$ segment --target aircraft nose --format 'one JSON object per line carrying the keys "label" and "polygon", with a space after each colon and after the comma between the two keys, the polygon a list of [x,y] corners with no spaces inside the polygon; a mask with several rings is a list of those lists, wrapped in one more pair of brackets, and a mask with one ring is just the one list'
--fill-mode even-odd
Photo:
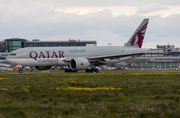
{"label": "aircraft nose", "polygon": [[10,59],[6,57],[6,61],[9,61],[7,62],[11,63],[11,59]]}
{"label": "aircraft nose", "polygon": [[16,62],[11,58],[8,56],[6,57],[6,61],[8,61],[8,62],[13,64],[14,63]]}
{"label": "aircraft nose", "polygon": [[6,59],[6,61],[10,62],[7,60],[9,60],[9,56],[7,56]]}

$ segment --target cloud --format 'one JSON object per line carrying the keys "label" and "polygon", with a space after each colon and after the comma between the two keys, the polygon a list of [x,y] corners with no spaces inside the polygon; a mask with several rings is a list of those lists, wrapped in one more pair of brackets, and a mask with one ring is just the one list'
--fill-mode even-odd
{"label": "cloud", "polygon": [[[133,11],[138,6],[123,6],[125,4],[127,5],[129,1],[131,5],[136,5],[138,4],[131,0],[127,0],[127,2],[122,1],[122,6],[118,6],[120,3],[119,1],[115,0],[110,3],[110,1],[106,0],[106,4],[100,0],[96,1],[99,6],[102,2],[102,5],[100,8],[96,4],[94,7],[95,1],[91,1],[90,6],[85,2],[80,1],[82,0],[77,0],[74,8],[72,2],[65,1],[57,0],[52,0],[50,3],[50,0],[37,0],[28,1],[18,0],[0,0],[1,4],[0,5],[0,40],[8,38],[18,37],[28,39],[30,40],[36,38],[42,40],[68,40],[69,38],[85,40],[96,40],[99,45],[107,45],[108,43],[112,43],[112,45],[120,46],[127,42],[144,17],[143,15],[138,14]],[[175,12],[179,9],[178,7],[174,8],[174,13],[162,18],[160,15],[149,15],[150,21],[145,38],[144,45],[142,46],[149,47],[154,47],[157,43],[163,43],[171,41],[176,43],[176,45],[180,45],[180,44],[177,40],[180,36],[180,25],[178,19],[180,19],[180,13]],[[162,9],[168,2],[167,0],[161,1],[162,0],[157,0],[157,3],[161,5],[161,10],[166,11],[173,8],[168,6],[169,9]],[[147,4],[147,6],[146,13],[156,12],[160,10],[157,6],[151,9],[150,8],[151,5]],[[142,2],[138,1],[141,9],[143,4],[146,4],[146,1]],[[132,11],[129,9],[133,9],[131,14],[127,15],[126,11],[127,13]],[[109,3],[109,5],[116,5],[116,7],[110,6],[109,7],[107,3]],[[115,12],[121,14],[114,15]],[[85,13],[81,14],[82,11],[86,11]],[[154,0],[151,2],[155,2]]]}
{"label": "cloud", "polygon": [[136,13],[139,14],[147,14],[147,13],[159,11],[168,9],[169,8],[164,5],[157,3],[149,3],[151,4],[143,5],[139,7],[138,8]]}
{"label": "cloud", "polygon": [[[129,16],[134,15],[138,13],[143,13],[145,16],[158,15],[165,17],[172,14],[176,13],[180,13],[180,3],[176,0],[172,0],[170,3],[169,0],[156,0],[146,1],[136,0],[138,1],[130,0],[123,1],[119,0],[96,0],[98,1],[93,0],[89,1],[79,0],[74,1],[70,0],[65,1],[59,0],[45,0],[47,1],[41,0],[30,0],[32,1],[26,0],[0,0],[1,4],[0,3],[0,7],[5,7],[7,8],[5,12],[9,15],[12,11],[14,13],[10,15],[18,15],[19,13],[30,14],[29,16],[36,14],[42,15],[47,12],[52,14],[53,12],[57,12],[70,14],[79,15],[83,15],[91,13],[97,13],[106,9],[111,11],[113,17],[117,17],[119,15],[125,15]],[[154,14],[144,14],[145,13],[153,12],[153,13]],[[0,13],[5,9],[1,9]],[[157,11],[162,11],[161,12],[156,13],[158,12]],[[39,14],[43,12],[43,14]],[[157,12],[154,12],[152,11],[156,11]],[[162,12],[163,9],[164,12]],[[174,4],[169,4],[172,3]],[[137,10],[138,12],[135,11]]]}
{"label": "cloud", "polygon": [[[38,3],[40,3],[45,6],[61,7],[63,6],[68,7],[66,6],[70,7],[85,6],[140,6],[144,4],[157,3],[165,5],[180,5],[180,1],[178,0],[150,0],[152,1],[144,0],[145,1],[139,0],[93,0],[89,1],[79,0],[72,1],[74,0],[65,0],[67,1],[61,0],[45,0],[47,1],[42,0],[38,0]],[[31,0],[32,2],[36,2],[37,4],[37,0]]]}
{"label": "cloud", "polygon": [[114,33],[112,30],[89,30],[85,32],[81,34],[82,33],[72,33],[71,35],[67,34],[59,35],[58,37],[58,35],[47,37],[43,40],[57,40],[59,39],[64,40],[68,40],[69,38],[73,39],[88,40],[93,40],[97,41],[97,45],[100,46],[106,46],[109,44],[107,43],[112,43],[113,46],[119,46],[124,44],[124,39],[125,41],[128,39],[126,39],[119,34]]}

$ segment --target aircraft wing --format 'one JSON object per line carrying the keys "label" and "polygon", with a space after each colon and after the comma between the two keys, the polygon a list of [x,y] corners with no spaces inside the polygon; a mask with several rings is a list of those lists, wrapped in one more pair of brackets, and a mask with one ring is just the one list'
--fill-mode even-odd
{"label": "aircraft wing", "polygon": [[[99,59],[97,60],[102,59],[109,59],[107,58],[112,59],[117,59],[130,56],[134,57],[144,55],[142,54],[148,53],[160,51],[163,51],[161,50],[148,50],[146,51],[140,51],[127,53],[123,52],[125,53],[110,54],[106,55],[101,55],[93,56],[85,57],[89,60],[94,60]],[[62,61],[66,61],[69,62],[72,58],[73,57],[68,57],[70,58],[66,58]]]}
{"label": "aircraft wing", "polygon": [[10,64],[4,64],[0,63],[0,67],[10,67]]}
{"label": "aircraft wing", "polygon": [[145,54],[142,52],[139,52],[135,53],[124,53],[114,54],[104,55],[92,56],[88,57],[88,60],[97,59],[108,59],[106,58],[112,59],[116,59],[129,56],[139,56]]}
{"label": "aircraft wing", "polygon": [[105,55],[91,56],[87,58],[88,60],[99,59],[108,59],[106,58],[113,59],[118,59],[123,57],[132,56],[133,57],[140,56],[146,53],[157,52],[157,50],[152,50],[150,51],[143,51],[135,52],[127,53],[123,52],[125,53],[111,54]]}
{"label": "aircraft wing", "polygon": [[[116,54],[102,55],[93,56],[85,57],[86,58],[89,60],[100,59],[108,59],[106,58],[113,59],[118,59],[123,57],[132,56],[139,56],[145,54],[143,52],[140,52],[136,53],[120,53]],[[67,57],[69,58],[65,58],[63,61],[69,62],[69,60],[70,62],[73,57]]]}

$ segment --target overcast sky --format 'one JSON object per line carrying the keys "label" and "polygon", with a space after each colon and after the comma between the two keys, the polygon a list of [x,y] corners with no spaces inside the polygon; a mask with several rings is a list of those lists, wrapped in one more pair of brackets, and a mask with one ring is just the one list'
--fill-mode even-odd
{"label": "overcast sky", "polygon": [[152,47],[156,47],[157,44],[162,45],[171,44],[175,44],[176,47],[180,47],[180,0],[115,0],[0,0],[0,40],[17,37],[20,38],[24,38],[29,40],[36,39],[40,39],[41,41],[64,40],[74,39],[89,40],[96,40],[99,47],[100,46],[107,46],[109,42],[114,46],[121,46],[128,41],[131,36],[135,30],[145,17],[150,19],[148,27],[143,45],[144,48]]}

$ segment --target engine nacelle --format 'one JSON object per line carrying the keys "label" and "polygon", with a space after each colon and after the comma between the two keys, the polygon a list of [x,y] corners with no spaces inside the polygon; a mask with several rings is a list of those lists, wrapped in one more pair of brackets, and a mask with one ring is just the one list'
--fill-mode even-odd
{"label": "engine nacelle", "polygon": [[73,70],[84,70],[89,68],[90,64],[88,60],[84,58],[74,58],[73,60],[72,58],[69,64],[70,68]]}
{"label": "engine nacelle", "polygon": [[38,70],[47,70],[51,68],[53,66],[36,66],[34,67]]}

